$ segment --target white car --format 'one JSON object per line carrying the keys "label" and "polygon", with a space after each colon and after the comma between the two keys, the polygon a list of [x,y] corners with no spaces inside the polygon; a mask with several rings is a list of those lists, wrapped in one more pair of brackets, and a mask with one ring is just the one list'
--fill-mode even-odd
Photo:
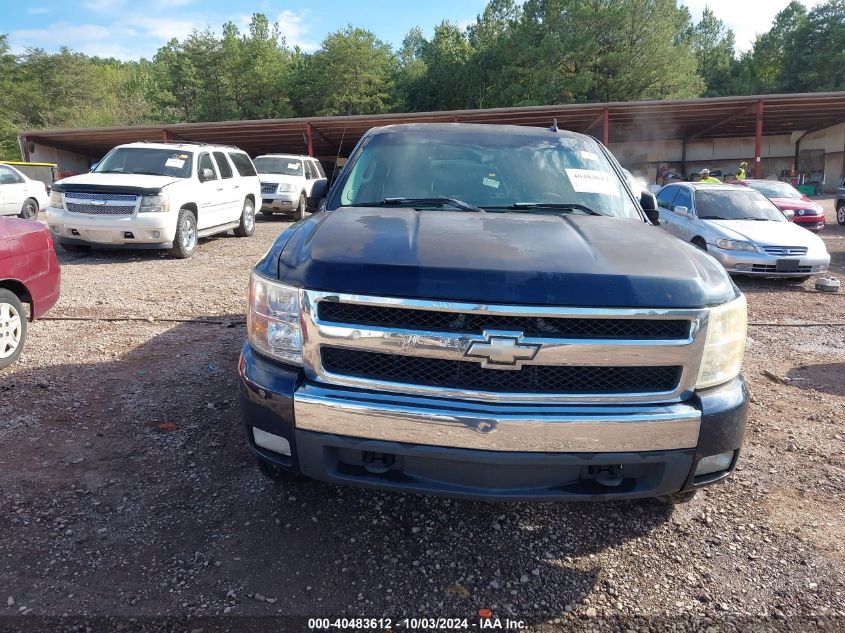
{"label": "white car", "polygon": [[117,146],[108,153],[90,173],[66,178],[53,184],[47,214],[47,221],[55,241],[67,251],[89,250],[93,245],[167,249],[177,258],[189,258],[196,249],[198,239],[233,229],[237,236],[248,237],[254,232],[256,205],[260,203],[261,187],[254,165],[247,154],[234,147],[187,143],[173,144],[143,142]]}
{"label": "white car", "polygon": [[281,154],[269,154],[256,157],[254,162],[261,181],[262,201],[262,213],[269,216],[278,211],[292,213],[295,221],[303,218],[307,208],[317,208],[320,199],[326,196],[328,182],[324,171],[318,160],[308,156]]}
{"label": "white car", "polygon": [[0,216],[14,215],[28,219],[36,219],[39,212],[47,207],[48,201],[48,193],[44,183],[29,178],[11,165],[0,164]]}
{"label": "white car", "polygon": [[662,188],[656,196],[659,207],[660,226],[676,236],[706,251],[722,264],[728,273],[756,276],[797,278],[801,280],[826,271],[830,261],[824,242],[816,235],[787,220],[772,202],[754,189],[732,185],[689,183],[673,183]]}

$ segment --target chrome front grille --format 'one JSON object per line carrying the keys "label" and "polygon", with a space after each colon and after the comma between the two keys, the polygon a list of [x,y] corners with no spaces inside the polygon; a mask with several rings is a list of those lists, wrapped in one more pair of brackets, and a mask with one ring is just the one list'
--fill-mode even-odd
{"label": "chrome front grille", "polygon": [[276,194],[278,185],[274,183],[261,183],[261,194]]}
{"label": "chrome front grille", "polygon": [[543,316],[495,315],[480,313],[463,313],[332,302],[324,302],[319,305],[319,317],[322,322],[352,324],[416,330],[476,333],[481,334],[486,329],[521,331],[524,336],[587,339],[619,339],[623,340],[652,339],[677,340],[689,337],[691,322],[687,319],[662,319],[562,318]]}
{"label": "chrome front grille", "polygon": [[791,246],[767,246],[762,248],[767,254],[778,257],[791,256],[805,256],[807,253],[807,247]]}
{"label": "chrome front grille", "polygon": [[92,193],[76,192],[65,192],[64,197],[64,204],[67,211],[74,213],[79,213],[93,215],[131,215],[136,211],[138,204],[138,196],[126,194]]}
{"label": "chrome front grille", "polygon": [[305,290],[302,294],[303,355],[306,374],[314,382],[414,395],[497,402],[669,402],[682,400],[695,388],[706,331],[708,310],[562,308],[543,306],[533,307],[396,299]]}

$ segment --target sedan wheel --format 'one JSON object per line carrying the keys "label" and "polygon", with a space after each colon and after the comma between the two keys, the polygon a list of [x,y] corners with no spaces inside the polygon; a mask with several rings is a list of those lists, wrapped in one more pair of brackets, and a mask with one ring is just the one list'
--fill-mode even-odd
{"label": "sedan wheel", "polygon": [[22,206],[21,212],[19,216],[24,219],[37,219],[39,211],[39,206],[37,202],[31,198],[25,200]]}
{"label": "sedan wheel", "polygon": [[8,290],[0,290],[0,368],[10,365],[20,353],[26,336],[26,324],[22,306],[18,298]]}
{"label": "sedan wheel", "polygon": [[845,204],[841,204],[837,209],[837,220],[840,225],[845,225]]}

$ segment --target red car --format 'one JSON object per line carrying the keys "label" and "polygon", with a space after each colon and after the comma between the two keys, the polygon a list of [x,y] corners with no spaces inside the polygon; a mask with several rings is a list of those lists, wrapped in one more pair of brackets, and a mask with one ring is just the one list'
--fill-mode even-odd
{"label": "red car", "polygon": [[771,180],[746,179],[735,181],[734,184],[747,186],[758,191],[771,200],[786,216],[790,217],[789,211],[793,212],[791,221],[816,233],[825,227],[825,218],[823,208],[789,184],[781,181]]}
{"label": "red car", "polygon": [[[41,316],[58,301],[60,289],[60,271],[50,234],[46,226],[36,221],[18,219],[0,218],[0,370],[12,364],[20,354],[26,341],[27,319],[33,320]],[[28,314],[23,304],[29,305]]]}

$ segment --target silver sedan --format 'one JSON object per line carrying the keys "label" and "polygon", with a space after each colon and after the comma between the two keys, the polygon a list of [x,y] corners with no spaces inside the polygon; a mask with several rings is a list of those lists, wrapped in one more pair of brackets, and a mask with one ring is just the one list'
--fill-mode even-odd
{"label": "silver sedan", "polygon": [[690,183],[673,183],[662,188],[657,194],[661,228],[705,250],[721,263],[729,273],[773,277],[806,277],[826,271],[831,259],[822,240],[817,236],[788,221],[775,205],[760,193],[748,188],[729,185]]}

